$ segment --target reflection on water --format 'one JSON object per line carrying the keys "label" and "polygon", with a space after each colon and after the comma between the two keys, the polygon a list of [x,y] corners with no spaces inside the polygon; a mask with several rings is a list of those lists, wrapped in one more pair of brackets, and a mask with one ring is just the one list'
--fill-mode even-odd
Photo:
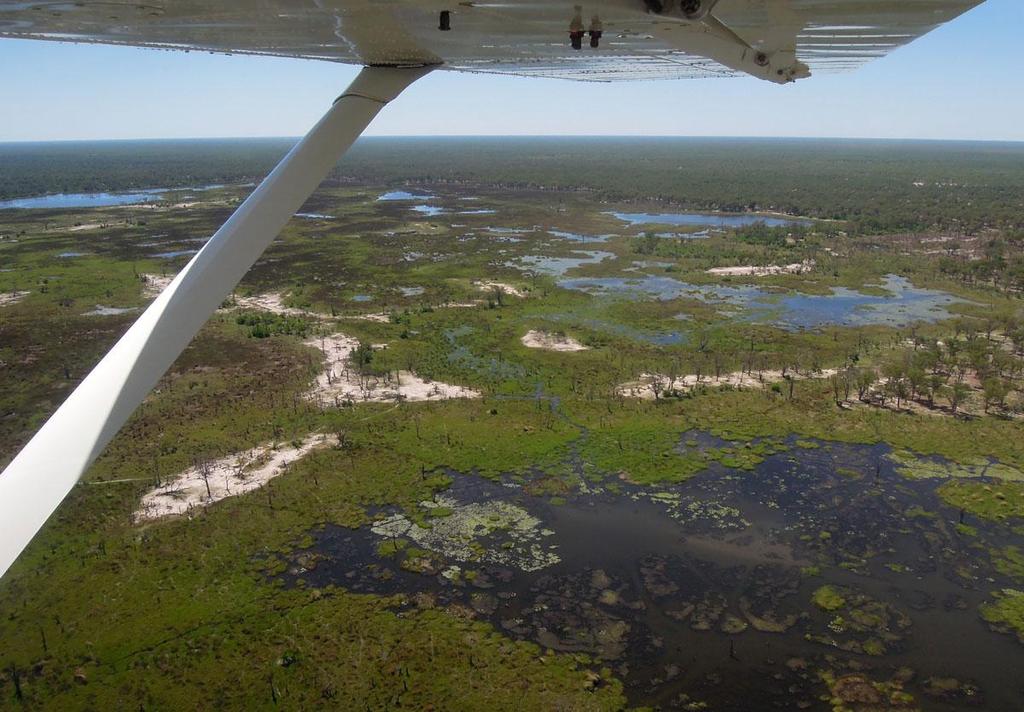
{"label": "reflection on water", "polygon": [[1020,699],[1019,670],[1024,669],[1024,649],[1011,637],[992,632],[979,617],[977,606],[1014,581],[990,558],[993,547],[1024,544],[1024,534],[1003,524],[971,520],[972,536],[962,536],[954,526],[959,514],[936,497],[934,482],[903,479],[886,456],[888,447],[814,441],[797,448],[795,439],[730,442],[705,433],[686,432],[677,449],[687,454],[761,452],[766,459],[748,472],[716,464],[682,484],[641,488],[606,472],[576,489],[540,473],[493,482],[451,471],[453,487],[421,506],[433,526],[420,528],[399,511],[378,512],[374,526],[355,530],[332,526],[312,531],[313,545],[294,554],[283,581],[317,587],[337,585],[352,591],[382,595],[405,594],[403,608],[447,607],[487,621],[510,637],[534,641],[547,649],[593,655],[598,666],[608,665],[624,682],[631,703],[670,709],[833,709],[822,678],[864,674],[878,683],[895,679],[927,710],[954,710],[968,701],[984,709],[1016,709]]}
{"label": "reflection on water", "polygon": [[590,235],[551,229],[547,231],[552,236],[576,242],[589,243],[603,243],[616,235],[612,234]]}
{"label": "reflection on water", "polygon": [[423,204],[411,206],[410,210],[429,216],[435,216],[447,212],[442,208]]}
{"label": "reflection on water", "polygon": [[57,194],[15,199],[0,202],[0,209],[49,209],[105,207],[143,203],[159,198],[169,189],[159,188],[125,193],[109,193],[105,192],[91,193]]}
{"label": "reflection on water", "polygon": [[762,223],[769,227],[774,227],[798,225],[808,226],[814,223],[810,220],[794,218],[781,218],[750,214],[688,213],[640,213],[608,212],[608,214],[631,225],[658,224],[696,226],[729,227],[739,227]]}
{"label": "reflection on water", "polygon": [[423,201],[425,203],[410,206],[410,209],[418,213],[429,216],[435,216],[447,212],[442,208],[426,204],[425,202],[433,200],[438,196],[430,194],[419,194],[411,193],[407,191],[398,190],[382,193],[377,199],[378,202],[400,201]]}
{"label": "reflection on water", "polygon": [[[892,297],[869,296],[844,288],[834,288],[832,296],[784,295],[775,306],[776,316],[754,317],[755,320],[772,319],[779,325],[789,329],[810,328],[833,324],[840,325],[882,325],[901,327],[916,322],[934,322],[952,317],[946,307],[963,301],[944,292],[915,288],[905,278],[889,275],[886,279],[885,288],[893,293]],[[771,312],[773,307],[769,306],[763,311]]]}
{"label": "reflection on water", "polygon": [[695,285],[671,277],[647,275],[642,277],[568,278],[558,280],[560,286],[593,294],[614,295],[626,298],[654,298],[665,300],[685,297],[740,308],[739,318],[756,323],[765,323],[791,330],[819,328],[825,326],[880,325],[902,327],[917,322],[933,322],[952,317],[947,307],[965,301],[944,292],[914,287],[906,278],[896,275],[886,275],[883,286],[892,296],[870,295],[844,288],[833,288],[830,295],[811,295],[795,293],[776,293],[754,286]]}
{"label": "reflection on water", "polygon": [[200,186],[180,188],[156,188],[117,193],[99,192],[43,195],[0,201],[0,209],[51,209],[108,207],[143,203],[162,199],[164,194],[176,191],[202,192],[226,187],[220,183]]}
{"label": "reflection on water", "polygon": [[424,201],[434,199],[436,196],[428,194],[415,194],[405,191],[398,190],[383,193],[376,199],[379,201],[395,201],[418,200]]}
{"label": "reflection on water", "polygon": [[509,265],[525,269],[533,269],[537,271],[555,276],[562,276],[570,270],[588,264],[595,264],[616,255],[610,252],[593,250],[595,251],[575,251],[573,257],[563,257],[536,255],[525,255]]}

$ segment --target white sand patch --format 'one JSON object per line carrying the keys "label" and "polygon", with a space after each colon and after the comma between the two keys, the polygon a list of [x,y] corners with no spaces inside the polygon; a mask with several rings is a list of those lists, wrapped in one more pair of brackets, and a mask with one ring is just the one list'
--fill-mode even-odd
{"label": "white sand patch", "polygon": [[906,394],[898,400],[889,388],[890,379],[882,376],[869,386],[863,398],[853,397],[850,402],[855,407],[883,408],[895,412],[908,412],[950,418],[958,416],[962,418],[979,418],[994,414],[1005,419],[1020,420],[1024,419],[1024,410],[1020,407],[1024,400],[1024,396],[1019,392],[1010,391],[1005,398],[1004,408],[992,403],[986,413],[983,386],[976,373],[968,373],[962,383],[968,387],[963,399],[958,404],[956,414],[952,410],[948,393],[937,395],[930,401],[922,394],[916,394],[914,398],[909,397],[910,384],[906,383]]}
{"label": "white sand patch", "polygon": [[276,449],[269,443],[220,459],[199,463],[176,476],[173,480],[145,494],[133,516],[135,522],[153,520],[168,516],[187,514],[200,507],[204,507],[226,498],[243,494],[262,487],[268,481],[284,473],[289,465],[314,450],[338,444],[336,436],[330,435],[314,434],[306,437],[300,446],[283,445]]}
{"label": "white sand patch", "polygon": [[174,276],[159,275],[153,274],[143,274],[141,276],[143,283],[143,296],[155,298],[167,288],[173,280]]}
{"label": "white sand patch", "polygon": [[129,205],[124,207],[144,210],[159,211],[163,211],[177,209],[185,209],[205,204],[199,201],[188,201],[173,204],[143,203]]}
{"label": "white sand patch", "polygon": [[400,371],[384,376],[363,375],[350,364],[350,356],[359,345],[359,340],[342,334],[310,339],[303,343],[321,350],[325,358],[325,370],[318,375],[312,389],[306,393],[306,398],[323,406],[338,406],[345,403],[398,401],[402,400],[413,401],[444,400],[454,398],[477,398],[482,395],[474,390],[461,386],[425,380],[408,371]]}
{"label": "white sand patch", "polygon": [[521,338],[521,342],[527,347],[562,352],[575,352],[589,350],[589,347],[575,339],[564,334],[534,330],[530,330]]}
{"label": "white sand patch", "polygon": [[67,228],[66,232],[76,232],[87,231],[102,228],[107,226],[101,223],[87,223],[83,224],[77,225]]}
{"label": "white sand patch", "polygon": [[[386,311],[379,312],[349,315],[339,315],[337,319],[350,319],[377,322],[380,323],[390,323],[391,319],[391,312]],[[477,301],[460,303],[461,302],[450,302],[435,306],[434,308],[468,308],[479,307],[484,303],[481,299]]]}
{"label": "white sand patch", "polygon": [[0,293],[0,307],[16,304],[31,293],[28,291],[16,291],[18,292],[4,293]]}
{"label": "white sand patch", "polygon": [[812,269],[816,263],[812,260],[786,265],[742,266],[711,268],[705,272],[717,276],[769,276],[779,274],[799,274]]}
{"label": "white sand patch", "polygon": [[[641,374],[639,379],[621,385],[615,390],[619,395],[648,400],[654,400],[657,394],[673,391],[689,391],[699,385],[709,387],[730,386],[736,388],[762,388],[785,380],[782,370],[766,370],[752,373],[736,372],[721,375],[718,379],[712,374],[701,374],[700,378],[695,374],[672,377],[662,374]],[[827,378],[837,373],[836,369],[826,369],[809,375],[799,374],[792,370],[787,371],[786,375],[794,380],[804,380],[810,378]]]}
{"label": "white sand patch", "polygon": [[287,307],[284,303],[284,298],[281,293],[271,293],[242,297],[234,297],[236,308],[261,310],[268,311],[279,315],[312,318],[324,318],[321,314],[303,309]]}
{"label": "white sand patch", "polygon": [[95,308],[87,312],[83,312],[83,316],[115,316],[134,312],[138,310],[136,307],[116,307],[100,305],[95,305]]}
{"label": "white sand patch", "polygon": [[473,282],[474,286],[483,291],[489,291],[500,290],[507,295],[519,298],[527,298],[527,292],[521,289],[507,283],[488,280],[478,280]]}
{"label": "white sand patch", "polygon": [[373,313],[354,315],[347,315],[340,318],[352,319],[384,323],[390,323],[390,313],[386,312],[382,312],[380,313]]}

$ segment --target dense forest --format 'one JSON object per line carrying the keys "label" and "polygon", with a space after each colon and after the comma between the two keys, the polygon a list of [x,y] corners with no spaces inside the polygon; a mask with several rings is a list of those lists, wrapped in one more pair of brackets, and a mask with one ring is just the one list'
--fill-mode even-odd
{"label": "dense forest", "polygon": [[[615,138],[453,138],[369,138],[361,140],[335,172],[336,180],[430,185],[464,183],[521,188],[550,188],[593,191],[599,198],[618,201],[654,201],[702,210],[769,211],[847,221],[847,229],[856,234],[940,229],[971,234],[985,228],[1024,229],[1024,145],[1011,143],[780,139]],[[0,199],[39,193],[119,190],[255,180],[266,174],[294,139],[251,139],[33,144],[0,144]]]}
{"label": "dense forest", "polygon": [[197,186],[209,184],[245,182],[262,179],[294,143],[293,139],[193,140],[0,143],[0,200],[44,194],[128,191],[136,189]]}
{"label": "dense forest", "polygon": [[806,139],[550,138],[410,139],[369,140],[360,143],[342,169],[344,175],[385,180],[394,174],[425,181],[466,180],[535,187],[586,188],[612,200],[662,200],[690,208],[735,211],[761,210],[849,221],[853,232],[922,230],[934,227],[971,231],[986,227],[1020,226],[1024,215],[1024,144],[811,140]]}

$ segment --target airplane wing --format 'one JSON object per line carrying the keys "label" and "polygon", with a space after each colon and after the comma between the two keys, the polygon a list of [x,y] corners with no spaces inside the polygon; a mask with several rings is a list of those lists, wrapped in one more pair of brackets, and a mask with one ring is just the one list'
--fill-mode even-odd
{"label": "airplane wing", "polygon": [[442,65],[445,69],[585,80],[622,80],[724,76],[745,73],[781,84],[808,76],[811,72],[848,70],[902,46],[979,4],[983,0],[601,0],[597,2],[543,2],[520,0],[441,2],[434,0],[159,0],[127,2],[0,0],[0,37],[25,38],[290,57],[370,65]]}

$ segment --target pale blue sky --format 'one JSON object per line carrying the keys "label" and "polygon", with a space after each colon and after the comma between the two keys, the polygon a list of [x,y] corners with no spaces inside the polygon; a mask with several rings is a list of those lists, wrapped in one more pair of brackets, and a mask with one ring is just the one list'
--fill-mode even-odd
{"label": "pale blue sky", "polygon": [[[1024,27],[1024,0],[988,0],[983,5],[907,47],[850,74],[819,76],[783,87],[745,78],[598,84],[437,72],[418,83],[379,117],[368,133],[379,135],[466,134],[563,134],[865,137],[951,139],[1024,140],[1024,79],[1021,75],[1020,37]],[[150,51],[127,48],[0,40],[0,141],[83,139],[302,135],[358,70],[343,65],[295,60]]]}

